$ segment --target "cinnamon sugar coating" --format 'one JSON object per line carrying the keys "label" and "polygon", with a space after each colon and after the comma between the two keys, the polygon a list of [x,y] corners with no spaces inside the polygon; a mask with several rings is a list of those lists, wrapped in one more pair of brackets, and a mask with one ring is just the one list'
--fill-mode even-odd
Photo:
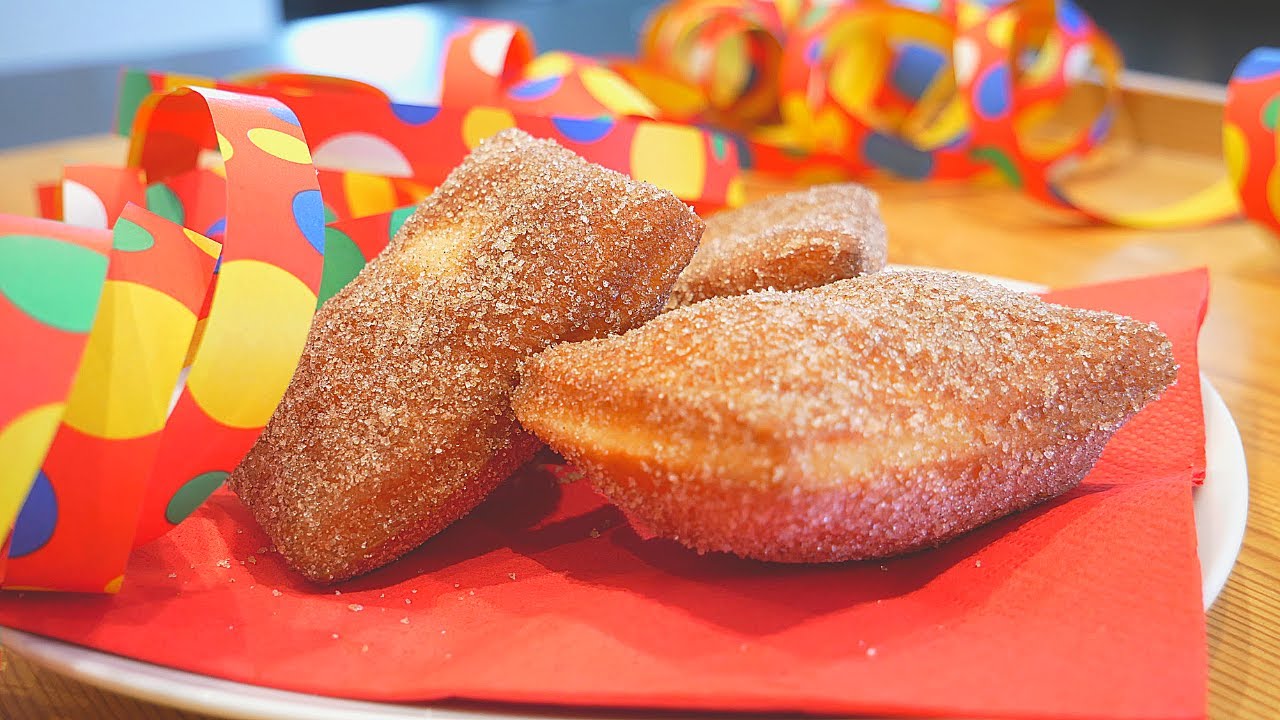
{"label": "cinnamon sugar coating", "polygon": [[412,549],[467,513],[541,445],[521,429],[508,402],[523,360],[557,341],[590,339],[636,326],[660,312],[676,276],[695,250],[703,223],[673,195],[587,162],[554,143],[509,130],[480,145],[414,213],[387,249],[317,312],[299,367],[273,419],[228,482],[293,567],[313,581],[332,582],[373,570]]}
{"label": "cinnamon sugar coating", "polygon": [[798,292],[768,292],[714,299],[675,310],[621,336],[557,346],[528,361],[512,402],[523,425],[580,468],[601,492],[658,533],[701,551],[728,551],[745,557],[786,562],[821,562],[889,556],[927,547],[1073,488],[1093,466],[1109,438],[1131,415],[1160,396],[1177,375],[1169,341],[1155,326],[1117,315],[1058,306],[969,277],[944,272],[885,272]]}
{"label": "cinnamon sugar coating", "polygon": [[668,305],[672,308],[712,297],[731,296],[764,289],[799,290],[882,270],[887,260],[886,235],[876,195],[863,186],[851,183],[818,185],[808,189],[772,196],[710,217],[700,246],[687,268],[679,275]]}

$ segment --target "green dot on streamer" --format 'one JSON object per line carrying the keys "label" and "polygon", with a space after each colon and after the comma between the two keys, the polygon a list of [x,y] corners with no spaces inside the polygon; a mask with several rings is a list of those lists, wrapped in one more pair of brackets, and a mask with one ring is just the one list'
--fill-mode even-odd
{"label": "green dot on streamer", "polygon": [[407,206],[394,210],[391,214],[389,232],[389,237],[393,238],[405,222],[413,213],[416,209],[416,206]]}
{"label": "green dot on streamer", "polygon": [[321,283],[318,295],[318,306],[322,304],[354,278],[365,265],[365,259],[357,245],[345,234],[333,228],[325,228],[325,241],[324,260]]}
{"label": "green dot on streamer", "polygon": [[152,85],[151,81],[145,72],[134,70],[126,70],[122,76],[118,100],[116,127],[117,134],[124,136],[129,136],[138,109],[144,100],[152,91]]}
{"label": "green dot on streamer", "polygon": [[209,471],[196,476],[184,484],[171,498],[165,512],[166,519],[172,524],[177,524],[183,520],[204,502],[212,492],[222,485],[229,473],[224,471]]}
{"label": "green dot on streamer", "polygon": [[1270,131],[1275,132],[1280,128],[1280,92],[1267,102],[1263,109],[1262,118],[1263,125]]}
{"label": "green dot on streamer", "polygon": [[181,202],[174,192],[168,187],[160,182],[148,187],[145,192],[145,198],[147,209],[179,225],[184,225],[185,212]]}
{"label": "green dot on streamer", "polygon": [[984,146],[975,148],[970,152],[973,157],[987,162],[994,166],[1006,179],[1013,187],[1021,187],[1023,183],[1020,173],[1010,158],[1003,152],[993,147]]}
{"label": "green dot on streamer", "polygon": [[146,250],[154,245],[154,238],[148,230],[137,224],[125,218],[119,218],[113,229],[113,247],[118,250],[130,252],[136,252]]}
{"label": "green dot on streamer", "polygon": [[87,332],[93,323],[107,269],[107,257],[88,248],[46,237],[16,234],[0,236],[0,292],[23,312],[40,322],[65,331],[81,333]]}
{"label": "green dot on streamer", "polygon": [[724,161],[727,151],[727,141],[725,137],[718,133],[712,133],[712,145],[713,155],[716,160],[720,161]]}

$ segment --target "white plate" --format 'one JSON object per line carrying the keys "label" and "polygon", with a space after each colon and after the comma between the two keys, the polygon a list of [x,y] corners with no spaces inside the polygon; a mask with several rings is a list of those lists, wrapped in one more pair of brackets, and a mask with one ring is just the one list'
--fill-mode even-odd
{"label": "white plate", "polygon": [[[459,707],[391,704],[336,699],[259,687],[176,670],[14,630],[0,629],[0,645],[56,672],[116,692],[168,706],[219,716],[244,720],[400,720],[406,718],[442,720],[512,719],[525,718],[580,720],[591,717],[590,710],[508,710],[495,706]],[[1236,425],[1217,390],[1201,375],[1206,424],[1206,483],[1194,491],[1194,510],[1202,575],[1203,599],[1206,611],[1224,587],[1243,542],[1247,512],[1248,483],[1244,452]],[[1019,290],[1036,291],[1043,288],[1027,283],[983,276]],[[604,716],[632,720],[649,717],[641,713],[629,712]],[[674,720],[675,716],[663,712],[662,720]]]}

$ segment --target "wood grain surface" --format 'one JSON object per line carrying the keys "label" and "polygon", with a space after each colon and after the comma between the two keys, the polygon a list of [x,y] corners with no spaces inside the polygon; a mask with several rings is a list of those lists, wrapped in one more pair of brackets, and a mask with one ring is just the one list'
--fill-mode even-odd
{"label": "wood grain surface", "polygon": [[[1221,392],[1240,429],[1251,474],[1249,527],[1238,563],[1225,591],[1207,616],[1211,675],[1209,717],[1270,719],[1280,714],[1280,508],[1280,240],[1258,227],[1241,221],[1210,228],[1155,232],[1088,225],[1048,211],[1008,188],[970,184],[922,185],[885,180],[871,183],[881,194],[893,262],[955,268],[1061,286],[1204,266],[1211,270],[1211,306],[1200,344],[1202,368]],[[1078,184],[1091,197],[1136,207],[1167,202],[1220,176],[1223,167],[1216,153],[1220,109],[1198,98],[1175,106],[1146,99],[1134,104],[1127,133],[1138,141],[1109,155]],[[0,677],[0,716],[7,718],[171,719],[203,717],[129,699],[63,678],[11,655]],[[32,183],[55,178],[66,163],[121,163],[125,144],[120,138],[100,136],[0,153],[0,212],[33,214]],[[754,179],[751,193],[757,196],[788,187]]]}

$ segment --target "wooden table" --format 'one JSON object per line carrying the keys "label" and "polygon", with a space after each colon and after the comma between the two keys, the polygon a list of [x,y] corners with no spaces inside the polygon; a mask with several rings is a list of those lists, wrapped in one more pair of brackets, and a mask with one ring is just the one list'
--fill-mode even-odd
{"label": "wooden table", "polygon": [[[891,234],[891,261],[976,271],[1060,286],[1208,265],[1213,285],[1210,310],[1201,341],[1201,366],[1224,397],[1241,430],[1250,471],[1251,491],[1248,535],[1233,576],[1208,616],[1211,673],[1210,710],[1212,718],[1273,718],[1280,707],[1280,517],[1280,301],[1280,239],[1242,221],[1208,229],[1151,232],[1084,225],[1055,215],[1007,188],[968,184],[922,185],[887,181],[874,184],[883,196],[883,211]],[[1140,149],[1113,167],[1088,179],[1087,191],[1140,204],[1172,199],[1213,179],[1222,172],[1216,142],[1221,113],[1213,98],[1170,98],[1145,92],[1130,94],[1127,135],[1140,141]],[[0,678],[0,716],[8,718],[191,718],[197,716],[139,702],[65,679],[11,656]],[[0,153],[0,212],[31,214],[34,210],[32,183],[55,178],[65,163],[120,163],[125,143],[118,138],[100,136]],[[776,188],[756,181],[756,194]]]}

